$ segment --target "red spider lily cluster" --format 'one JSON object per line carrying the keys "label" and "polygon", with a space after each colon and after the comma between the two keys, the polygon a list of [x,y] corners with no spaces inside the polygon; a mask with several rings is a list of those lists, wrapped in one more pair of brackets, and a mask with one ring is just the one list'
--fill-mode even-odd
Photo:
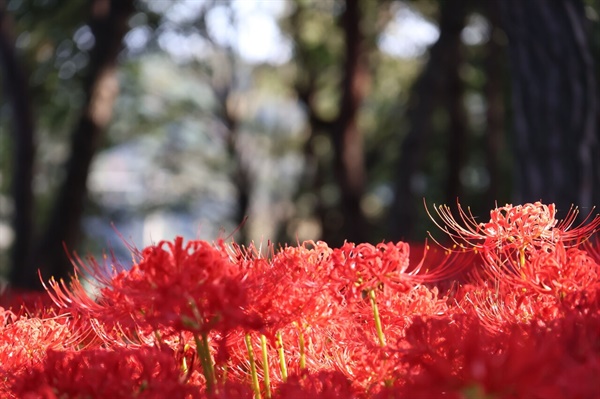
{"label": "red spider lily cluster", "polygon": [[441,228],[455,241],[454,250],[433,249],[404,243],[352,244],[332,249],[324,242],[310,242],[261,253],[257,248],[177,239],[133,252],[134,263],[126,268],[113,262],[75,259],[76,273],[70,284],[50,280],[46,291],[53,303],[29,300],[27,307],[0,308],[0,397],[5,398],[520,398],[600,398],[600,252],[590,238],[600,224],[599,217],[574,228],[576,208],[561,222],[555,218],[555,206],[536,203],[494,209],[488,223],[477,223],[468,211],[460,209],[457,220],[445,205],[436,209]]}

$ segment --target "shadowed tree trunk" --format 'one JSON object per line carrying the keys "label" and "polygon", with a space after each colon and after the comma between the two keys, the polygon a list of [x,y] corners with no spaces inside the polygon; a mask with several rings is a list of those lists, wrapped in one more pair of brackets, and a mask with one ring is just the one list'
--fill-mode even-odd
{"label": "shadowed tree trunk", "polygon": [[599,161],[598,92],[595,68],[589,41],[583,1],[579,0],[558,0],[554,1],[534,0],[526,1],[508,0],[500,2],[505,31],[509,37],[509,50],[511,63],[513,112],[517,160],[516,187],[517,191],[516,202],[528,202],[542,200],[547,203],[556,203],[560,215],[564,216],[572,203],[581,206],[586,214],[599,199],[600,181]]}
{"label": "shadowed tree trunk", "polygon": [[486,117],[487,124],[486,129],[486,165],[489,175],[489,187],[486,194],[484,209],[492,209],[496,207],[496,202],[503,204],[499,197],[501,193],[501,186],[500,172],[501,168],[499,155],[503,151],[505,144],[504,134],[505,128],[504,90],[505,76],[505,46],[501,43],[499,38],[501,34],[499,26],[499,0],[491,0],[485,3],[484,11],[490,24],[490,39],[486,45],[484,65],[486,80],[484,91],[487,104]]}
{"label": "shadowed tree trunk", "polygon": [[[434,110],[440,105],[445,91],[452,89],[455,93],[448,99],[460,97],[462,90],[457,69],[461,42],[461,34],[467,14],[468,0],[458,0],[451,2],[441,2],[439,21],[440,35],[438,41],[429,49],[429,59],[413,88],[410,98],[407,112],[410,124],[410,129],[401,146],[399,160],[396,169],[396,179],[394,183],[395,199],[391,209],[390,228],[391,238],[396,240],[413,238],[418,211],[422,206],[422,198],[416,198],[416,183],[426,149],[426,144],[432,133],[432,119]],[[464,144],[456,140],[448,151],[453,158],[449,161],[455,165],[455,170],[449,174],[454,180],[458,179],[461,149],[456,147]],[[460,121],[465,116],[457,115],[450,118],[454,134],[463,135]],[[458,182],[449,180],[447,189],[456,195]],[[465,112],[453,108],[462,106],[462,98],[448,112]]]}
{"label": "shadowed tree trunk", "polygon": [[334,148],[334,169],[341,195],[341,209],[343,213],[343,221],[334,231],[324,229],[324,240],[332,245],[339,245],[345,240],[358,243],[368,241],[368,225],[365,217],[361,209],[360,202],[365,190],[366,175],[364,159],[364,150],[362,134],[358,126],[358,116],[360,107],[369,83],[369,72],[366,65],[365,40],[361,27],[361,15],[360,2],[356,0],[345,0],[346,7],[342,17],[342,24],[345,42],[345,56],[341,103],[339,115],[333,126],[332,135],[332,140]]}
{"label": "shadowed tree trunk", "polygon": [[[319,71],[315,66],[315,48],[304,42],[301,33],[303,28],[301,23],[302,14],[305,10],[304,4],[298,0],[296,0],[294,10],[290,16],[290,31],[294,44],[294,57],[298,65],[298,72],[294,86],[299,101],[305,109],[307,120],[307,139],[303,148],[303,155],[305,164],[296,197],[298,197],[307,192],[319,193],[324,183],[324,179],[327,169],[322,159],[313,150],[316,136],[330,130],[332,123],[321,118],[317,112],[314,100],[318,88],[317,79]],[[313,212],[323,227],[326,217],[326,208],[317,194]],[[297,239],[286,230],[290,225],[291,218],[280,226],[277,236],[280,242]],[[309,215],[299,215],[305,217]]]}
{"label": "shadowed tree trunk", "polygon": [[[247,151],[242,148],[239,141],[238,121],[232,111],[228,106],[228,102],[231,86],[227,86],[221,90],[215,89],[221,108],[220,118],[226,130],[225,135],[226,146],[229,157],[233,164],[232,179],[235,185],[237,192],[237,206],[236,215],[234,219],[237,224],[237,232],[236,242],[247,246],[249,240],[248,229],[246,223],[250,206],[251,190],[252,185],[250,173],[248,169],[245,155]],[[235,62],[231,56],[231,68],[234,68]],[[230,83],[233,84],[233,75]]]}
{"label": "shadowed tree trunk", "polygon": [[[346,240],[363,243],[368,237],[368,224],[359,204],[365,189],[365,171],[362,136],[357,124],[359,109],[366,92],[369,81],[369,73],[366,63],[365,39],[361,27],[364,16],[360,8],[361,2],[356,0],[347,0],[340,22],[344,40],[345,54],[342,66],[343,76],[340,88],[340,105],[337,117],[332,120],[322,118],[317,110],[314,99],[319,89],[319,75],[326,69],[332,66],[329,59],[323,56],[324,52],[330,51],[325,44],[314,45],[304,42],[300,34],[303,5],[300,1],[290,19],[293,37],[295,38],[295,51],[300,71],[296,87],[300,102],[305,106],[308,120],[309,137],[304,150],[307,165],[300,191],[308,190],[317,194],[331,181],[333,171],[334,184],[339,190],[340,195],[339,206],[334,209],[318,194],[314,210],[321,224],[321,239],[335,246]],[[327,158],[315,152],[315,140],[320,134],[329,136],[333,145],[333,169]]]}
{"label": "shadowed tree trunk", "polygon": [[[236,242],[246,246],[250,240],[247,221],[250,208],[253,183],[248,160],[253,157],[240,141],[238,116],[236,114],[236,100],[231,94],[236,87],[238,63],[234,49],[229,46],[222,47],[224,60],[218,71],[214,71],[212,76],[207,77],[207,80],[212,80],[212,90],[218,101],[219,109],[217,115],[223,127],[222,136],[226,145],[228,157],[232,164],[231,179],[236,188],[237,200],[237,207],[234,218],[236,224],[234,232]],[[207,28],[206,17],[206,11],[212,9],[218,1],[205,8],[199,20],[202,21],[198,26],[204,37],[213,45],[216,53],[220,47],[211,33]],[[227,3],[228,22],[231,28],[235,28],[237,22],[232,9],[232,4]]]}
{"label": "shadowed tree trunk", "polygon": [[133,11],[133,0],[93,0],[91,4],[90,27],[96,42],[90,54],[90,64],[85,85],[86,98],[81,111],[81,116],[72,133],[70,157],[65,168],[65,177],[52,210],[49,223],[35,251],[33,260],[26,267],[13,269],[11,277],[14,286],[26,288],[40,288],[36,270],[39,268],[44,279],[53,276],[58,279],[67,277],[72,270],[64,246],[71,250],[78,244],[81,233],[80,225],[87,193],[87,179],[92,159],[99,147],[104,132],[112,116],[112,110],[118,91],[118,83],[116,73],[118,56],[122,46],[122,40],[128,29],[128,20]]}
{"label": "shadowed tree trunk", "polygon": [[[452,208],[456,208],[457,200],[461,197],[462,191],[462,187],[460,179],[460,175],[464,165],[467,152],[466,146],[468,129],[466,112],[464,102],[464,84],[460,75],[460,67],[464,62],[461,40],[454,40],[449,45],[447,51],[447,57],[445,63],[444,103],[444,107],[448,115],[448,134],[449,138],[447,152],[448,171],[445,195],[445,203]],[[466,14],[463,9],[463,21],[460,20],[460,15],[456,17],[455,24],[455,28],[464,25],[464,17]]]}
{"label": "shadowed tree trunk", "polygon": [[13,116],[13,131],[14,137],[12,186],[14,203],[14,210],[12,224],[15,236],[15,241],[12,247],[11,260],[12,270],[23,269],[28,263],[33,232],[33,198],[32,185],[35,149],[33,114],[27,79],[24,71],[17,60],[11,26],[12,22],[6,11],[4,1],[0,0],[0,56],[4,78],[3,85],[11,105]]}

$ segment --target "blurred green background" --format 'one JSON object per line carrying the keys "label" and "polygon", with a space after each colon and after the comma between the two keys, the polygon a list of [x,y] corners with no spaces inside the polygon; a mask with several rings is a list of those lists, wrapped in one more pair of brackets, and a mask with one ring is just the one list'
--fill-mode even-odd
{"label": "blurred green background", "polygon": [[425,211],[424,202],[456,206],[457,199],[483,222],[496,204],[540,200],[557,203],[560,217],[574,203],[586,214],[598,203],[600,184],[599,150],[600,122],[599,69],[600,37],[599,0],[486,0],[88,0],[0,0],[1,26],[2,94],[0,106],[0,268],[3,278],[18,287],[39,288],[38,267],[43,277],[66,277],[72,269],[64,248],[102,260],[103,250],[128,263],[130,256],[122,238],[139,247],[178,235],[211,240],[221,237],[243,243],[288,243],[321,239],[336,247],[344,241],[425,240],[428,230],[437,235]]}

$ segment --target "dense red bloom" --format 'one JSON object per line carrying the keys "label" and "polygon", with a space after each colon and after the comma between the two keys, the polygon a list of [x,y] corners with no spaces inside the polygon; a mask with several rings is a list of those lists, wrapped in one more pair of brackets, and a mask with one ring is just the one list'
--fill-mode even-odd
{"label": "dense red bloom", "polygon": [[600,217],[596,216],[590,223],[571,228],[579,211],[572,207],[563,221],[556,220],[556,212],[554,204],[547,205],[537,203],[514,206],[508,205],[490,211],[490,220],[486,223],[476,223],[472,215],[458,206],[461,223],[456,220],[447,206],[442,206],[436,209],[445,226],[437,225],[463,248],[471,247],[480,254],[481,264],[471,270],[471,281],[479,285],[489,282],[504,293],[510,290],[524,292],[528,290],[562,297],[568,292],[579,289],[583,289],[598,280],[598,264],[577,245],[586,241],[596,230],[600,224]]}
{"label": "dense red bloom", "polygon": [[4,375],[15,374],[30,366],[35,364],[44,358],[47,349],[66,349],[73,343],[73,337],[64,317],[48,318],[43,319],[23,316],[19,317],[10,312],[2,310],[0,318],[2,322],[0,329],[0,373]]}
{"label": "dense red bloom", "polygon": [[[335,291],[329,275],[332,269],[331,250],[324,242],[315,242],[309,241],[295,247],[287,246],[274,253],[268,258],[263,257],[251,247],[249,248],[233,247],[232,255],[241,270],[248,288],[247,303],[247,310],[258,314],[264,321],[263,331],[274,343],[276,332],[292,332],[295,337],[300,331],[320,325],[330,325],[341,311],[339,293]],[[243,339],[237,344],[241,347],[245,346]]]}
{"label": "dense red bloom", "polygon": [[477,223],[469,209],[465,211],[458,203],[459,221],[454,217],[448,206],[442,205],[435,209],[442,221],[443,225],[438,224],[430,213],[431,218],[441,230],[445,232],[460,246],[466,245],[486,251],[497,249],[507,250],[512,249],[521,250],[529,245],[542,246],[546,244],[553,246],[558,240],[567,243],[577,243],[586,240],[600,225],[600,217],[596,216],[587,224],[583,224],[590,218],[591,213],[580,226],[571,228],[579,212],[576,207],[570,209],[565,218],[560,221],[556,219],[555,204],[545,205],[540,202],[514,206],[510,204],[495,209],[490,212],[490,220],[486,223]]}
{"label": "dense red bloom", "polygon": [[411,262],[410,247],[408,243],[402,242],[383,242],[374,246],[368,243],[358,244],[346,242],[343,246],[333,251],[332,256],[333,267],[330,278],[338,284],[338,289],[350,292],[355,299],[360,297],[366,291],[380,289],[390,289],[403,292],[409,292],[418,284],[437,282],[444,280],[466,268],[469,263],[455,264],[456,259],[446,254],[442,257],[433,257],[435,264],[427,256],[429,249],[425,246],[423,256],[416,262]]}
{"label": "dense red bloom", "polygon": [[275,394],[273,399],[304,399],[308,398],[321,399],[351,399],[359,397],[353,388],[351,383],[343,374],[336,372],[321,372],[314,374],[304,372],[300,374],[291,376],[287,382],[281,385]]}
{"label": "dense red bloom", "polygon": [[420,372],[400,390],[408,397],[421,398],[446,396],[459,398],[472,396],[477,397],[520,398],[544,398],[573,397],[569,395],[562,395],[559,389],[551,384],[552,380],[560,375],[564,349],[559,346],[557,336],[535,327],[524,328],[515,325],[506,333],[492,333],[480,327],[477,319],[467,318],[458,318],[451,323],[446,319],[431,319],[423,322],[417,321],[407,332],[407,340],[413,347],[407,352],[406,360]]}
{"label": "dense red bloom", "polygon": [[[536,203],[517,206],[508,205],[492,211],[488,223],[476,223],[468,211],[460,210],[458,224],[446,206],[438,210],[447,231],[462,248],[450,251],[430,250],[425,243],[420,252],[406,243],[346,244],[336,250],[319,241],[269,251],[265,257],[260,249],[178,238],[136,251],[132,268],[90,260],[85,263],[75,256],[76,274],[71,284],[51,281],[48,292],[64,314],[0,310],[0,397],[153,397],[253,398],[252,388],[274,398],[453,398],[488,397],[512,399],[600,398],[600,388],[595,379],[600,372],[600,251],[590,242],[580,245],[600,224],[600,219],[572,229],[576,208],[561,222],[556,219],[555,206]],[[96,281],[97,294],[89,295],[80,279],[84,270]]]}
{"label": "dense red bloom", "polygon": [[212,330],[227,330],[240,326],[253,329],[262,327],[261,319],[247,312],[247,286],[237,266],[230,261],[225,250],[216,247],[204,241],[189,241],[185,246],[182,237],[177,237],[174,242],[161,242],[142,251],[141,260],[130,269],[104,279],[109,285],[100,289],[100,293],[95,300],[90,300],[79,285],[78,280],[74,280],[71,291],[61,284],[52,281],[50,293],[59,305],[111,325],[150,327],[153,331],[165,327],[202,333],[207,333]]}
{"label": "dense red bloom", "polygon": [[214,392],[207,395],[207,399],[254,399],[254,394],[249,384],[245,380],[244,382],[238,381],[233,381],[228,379],[218,385]]}
{"label": "dense red bloom", "polygon": [[394,243],[381,243],[375,246],[367,243],[357,244],[347,242],[341,247],[332,253],[334,267],[331,277],[341,282],[351,291],[360,293],[364,290],[376,289],[381,286],[394,287],[401,285],[407,287],[412,285],[408,271],[409,265],[409,244],[402,242]]}
{"label": "dense red bloom", "polygon": [[44,318],[18,316],[13,313],[0,308],[0,398],[9,396],[10,384],[21,377],[25,371],[36,366],[45,359],[47,350],[52,349],[62,350],[71,348],[75,340],[64,317]]}
{"label": "dense red bloom", "polygon": [[[154,348],[143,348],[132,350],[122,349],[114,350],[56,351],[48,351],[45,361],[38,367],[29,368],[24,377],[15,382],[12,387],[12,393],[18,398],[34,397],[55,398],[79,398],[88,397],[124,399],[134,398],[200,398],[201,388],[190,385],[183,381],[179,365],[175,363],[172,353]],[[48,396],[51,391],[54,396]]]}

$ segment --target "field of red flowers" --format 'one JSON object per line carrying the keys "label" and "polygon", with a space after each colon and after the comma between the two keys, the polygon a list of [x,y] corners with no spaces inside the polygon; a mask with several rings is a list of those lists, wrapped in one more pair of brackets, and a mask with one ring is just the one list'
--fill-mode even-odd
{"label": "field of red flowers", "polygon": [[71,282],[48,281],[46,298],[4,297],[0,315],[0,398],[428,398],[525,398],[600,398],[600,251],[592,236],[600,224],[600,218],[589,218],[584,224],[573,226],[578,211],[574,209],[561,221],[556,219],[554,206],[537,203],[493,209],[488,223],[477,223],[467,209],[453,215],[447,206],[438,207],[432,216],[449,236],[451,245],[410,245],[406,243],[352,244],[333,249],[321,241],[262,251],[223,242],[188,241],[162,242],[139,251],[132,247],[132,265],[118,265],[109,257],[99,262],[74,256],[76,274]]}

